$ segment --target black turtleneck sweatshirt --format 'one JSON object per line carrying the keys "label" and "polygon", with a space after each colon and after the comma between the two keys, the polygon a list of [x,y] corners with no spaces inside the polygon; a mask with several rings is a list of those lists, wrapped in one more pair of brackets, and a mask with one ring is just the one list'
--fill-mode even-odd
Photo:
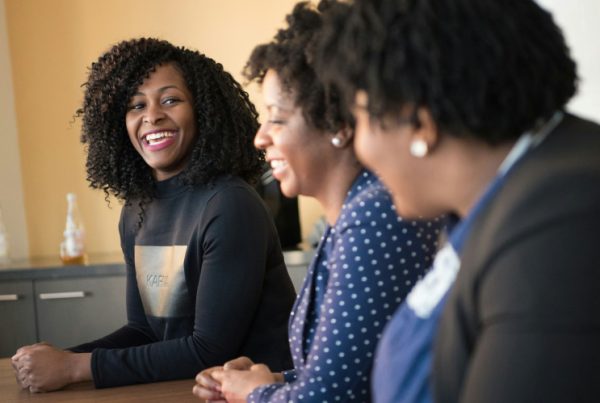
{"label": "black turtleneck sweatshirt", "polygon": [[92,352],[91,367],[96,388],[194,377],[199,371],[242,355],[268,365],[274,371],[292,368],[288,343],[287,322],[295,297],[294,289],[286,269],[274,224],[258,194],[240,178],[223,177],[211,185],[190,187],[181,185],[175,177],[156,184],[156,197],[145,207],[143,224],[139,226],[139,208],[135,200],[123,208],[120,223],[121,242],[127,268],[127,324],[107,337],[70,349],[75,352]]}

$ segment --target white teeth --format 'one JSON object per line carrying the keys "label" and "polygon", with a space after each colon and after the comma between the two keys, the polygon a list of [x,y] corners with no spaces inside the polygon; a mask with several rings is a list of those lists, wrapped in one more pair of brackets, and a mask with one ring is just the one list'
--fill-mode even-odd
{"label": "white teeth", "polygon": [[281,168],[287,165],[287,162],[283,160],[273,160],[270,162],[272,170],[273,169],[276,169]]}
{"label": "white teeth", "polygon": [[152,133],[145,136],[145,140],[150,144],[152,144],[159,141],[156,140],[160,140],[164,138],[173,137],[175,133],[171,132],[159,132],[155,133]]}

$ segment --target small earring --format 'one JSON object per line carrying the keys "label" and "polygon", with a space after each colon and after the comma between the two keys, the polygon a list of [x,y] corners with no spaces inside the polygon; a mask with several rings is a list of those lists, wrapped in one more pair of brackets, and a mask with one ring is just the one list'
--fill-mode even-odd
{"label": "small earring", "polygon": [[342,140],[338,137],[332,137],[331,142],[331,143],[334,147],[339,148],[342,146]]}
{"label": "small earring", "polygon": [[424,140],[420,139],[414,139],[410,145],[410,151],[411,155],[418,158],[422,158],[426,156],[428,153],[428,145]]}

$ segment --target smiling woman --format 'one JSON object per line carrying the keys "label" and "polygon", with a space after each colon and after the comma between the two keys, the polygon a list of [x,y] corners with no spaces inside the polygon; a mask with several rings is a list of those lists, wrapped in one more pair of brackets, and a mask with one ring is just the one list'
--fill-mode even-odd
{"label": "smiling woman", "polygon": [[175,64],[170,63],[158,67],[154,73],[144,81],[132,98],[129,104],[126,116],[126,124],[131,143],[151,169],[156,180],[165,180],[181,172],[189,159],[193,144],[198,137],[194,120],[193,98],[184,81],[181,73]]}
{"label": "smiling woman", "polygon": [[104,338],[64,351],[45,344],[22,347],[12,359],[19,384],[33,391],[50,391],[73,382],[92,379],[97,387],[104,387],[191,377],[200,370],[226,361],[242,353],[284,370],[291,363],[286,326],[295,293],[284,263],[276,231],[268,212],[251,184],[260,173],[264,158],[253,146],[253,138],[258,126],[254,107],[241,87],[218,63],[198,52],[174,46],[166,41],[142,38],[119,43],[93,63],[86,85],[84,102],[79,114],[83,119],[82,141],[87,145],[87,176],[91,186],[125,201],[119,226],[122,248],[127,268],[127,306],[128,324]]}
{"label": "smiling woman", "polygon": [[440,220],[412,221],[397,217],[390,195],[376,176],[358,163],[354,150],[353,122],[345,111],[334,89],[328,88],[319,80],[313,67],[314,45],[328,16],[349,11],[348,4],[341,1],[323,0],[315,7],[306,2],[298,3],[286,18],[287,26],[279,31],[271,42],[256,46],[245,68],[246,77],[261,84],[264,105],[269,113],[255,137],[256,147],[264,151],[283,192],[287,196],[305,195],[315,198],[325,211],[326,226],[290,317],[289,328],[293,365],[282,372],[244,357],[227,362],[224,366],[207,369],[198,374],[194,393],[201,399],[270,403],[281,402],[370,401],[369,384],[375,346],[387,321],[429,264],[441,226]]}

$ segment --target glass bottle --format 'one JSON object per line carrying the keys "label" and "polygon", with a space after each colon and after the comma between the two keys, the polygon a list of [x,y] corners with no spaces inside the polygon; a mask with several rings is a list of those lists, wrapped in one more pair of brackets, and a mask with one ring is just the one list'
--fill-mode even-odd
{"label": "glass bottle", "polygon": [[86,264],[85,241],[85,232],[82,220],[79,212],[76,195],[73,193],[68,193],[66,197],[68,205],[65,229],[64,234],[64,238],[60,248],[60,255],[61,259],[64,264]]}
{"label": "glass bottle", "polygon": [[2,210],[0,207],[0,264],[7,263],[9,260],[9,250],[8,235],[3,221]]}

